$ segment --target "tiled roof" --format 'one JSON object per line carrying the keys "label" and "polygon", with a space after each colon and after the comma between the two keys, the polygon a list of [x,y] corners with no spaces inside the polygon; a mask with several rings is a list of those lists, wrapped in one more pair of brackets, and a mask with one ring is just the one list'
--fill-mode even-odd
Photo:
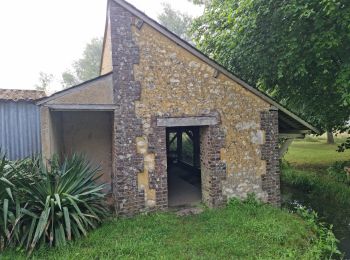
{"label": "tiled roof", "polygon": [[34,101],[41,98],[46,97],[46,95],[44,91],[30,90],[9,89],[0,89],[0,100],[15,101],[15,102],[20,101]]}

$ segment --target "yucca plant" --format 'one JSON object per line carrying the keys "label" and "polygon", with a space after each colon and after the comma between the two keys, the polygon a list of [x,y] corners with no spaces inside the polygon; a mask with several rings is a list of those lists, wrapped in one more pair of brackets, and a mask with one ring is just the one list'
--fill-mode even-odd
{"label": "yucca plant", "polygon": [[23,247],[27,249],[29,254],[37,247],[39,243],[51,246],[58,246],[65,245],[67,241],[86,235],[88,231],[97,227],[103,219],[107,217],[109,212],[106,204],[103,191],[104,185],[96,182],[100,177],[98,173],[98,167],[92,167],[84,157],[73,154],[72,158],[67,158],[61,163],[57,157],[53,157],[49,166],[40,157],[13,162],[9,162],[3,155],[0,162],[0,247]]}
{"label": "yucca plant", "polygon": [[9,200],[12,196],[12,192],[11,189],[13,185],[9,180],[8,178],[7,161],[4,155],[1,155],[0,162],[0,249],[4,249],[2,248],[7,244],[8,230],[8,223],[7,216]]}
{"label": "yucca plant", "polygon": [[40,243],[47,243],[51,246],[58,246],[65,245],[66,241],[86,235],[88,231],[97,227],[108,214],[108,210],[104,199],[105,195],[103,192],[104,185],[96,182],[100,175],[97,174],[98,168],[93,168],[83,156],[74,155],[70,158],[64,160],[61,164],[56,156],[53,158],[49,167],[40,160],[35,160],[29,168],[40,177],[34,182],[19,183],[19,193],[27,200],[25,209],[23,211],[26,222],[24,226],[22,223],[22,234],[20,245],[25,247],[31,253],[34,248]]}
{"label": "yucca plant", "polygon": [[4,247],[15,246],[19,240],[18,224],[21,220],[23,215],[21,208],[20,201],[17,196],[16,187],[13,181],[17,180],[17,170],[14,164],[6,159],[5,155],[1,154],[0,157],[0,249],[3,249]]}

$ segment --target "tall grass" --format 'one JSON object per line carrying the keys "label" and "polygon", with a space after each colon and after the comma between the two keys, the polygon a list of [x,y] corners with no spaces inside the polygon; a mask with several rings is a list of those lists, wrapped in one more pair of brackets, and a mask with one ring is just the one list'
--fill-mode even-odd
{"label": "tall grass", "polygon": [[324,198],[335,202],[341,206],[348,207],[350,206],[350,187],[336,180],[328,175],[322,175],[315,172],[300,170],[292,168],[285,164],[284,164],[282,168],[282,173],[281,178],[284,183],[290,186],[306,192],[315,194],[321,198]]}

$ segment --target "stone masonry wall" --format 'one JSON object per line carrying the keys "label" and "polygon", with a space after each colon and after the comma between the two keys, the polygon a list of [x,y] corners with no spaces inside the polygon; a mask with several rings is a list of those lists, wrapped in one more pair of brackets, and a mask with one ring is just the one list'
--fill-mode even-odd
{"label": "stone masonry wall", "polygon": [[143,171],[144,166],[143,163],[144,155],[137,153],[136,142],[138,137],[142,136],[142,130],[141,119],[137,118],[135,112],[135,102],[140,99],[140,83],[134,80],[133,69],[134,64],[138,63],[139,57],[139,50],[132,37],[131,28],[133,21],[133,16],[123,8],[115,3],[114,1],[110,1],[110,17],[111,31],[112,51],[113,77],[114,93],[114,102],[117,106],[114,117],[113,150],[113,168],[114,172],[113,181],[113,191],[115,198],[117,213],[124,215],[133,215],[141,210],[144,206],[144,190],[140,190],[138,186],[138,174]]}
{"label": "stone masonry wall", "polygon": [[[272,106],[222,74],[217,75],[217,71],[167,38],[145,23],[140,30],[132,25],[134,43],[139,47],[140,55],[140,62],[134,65],[135,79],[141,82],[142,87],[140,100],[136,102],[136,114],[142,121],[144,139],[147,140],[154,130],[151,123],[153,117],[165,117],[170,116],[174,117],[212,115],[216,113],[220,118],[220,129],[225,137],[220,152],[220,160],[217,159],[218,169],[225,164],[225,177],[217,181],[217,193],[221,192],[220,198],[214,199],[214,201],[224,201],[228,198],[233,197],[245,198],[247,194],[253,192],[264,201],[268,200],[267,191],[262,189],[262,177],[266,172],[266,163],[261,156],[261,146],[264,142],[264,132],[261,128],[261,112],[269,110]],[[203,192],[204,198],[208,189],[204,188]],[[207,202],[211,204],[221,204],[218,202]],[[221,176],[223,171],[219,170]]]}
{"label": "stone masonry wall", "polygon": [[278,110],[271,110],[269,111],[265,111],[261,113],[261,129],[265,131],[265,142],[262,146],[262,159],[266,161],[266,174],[262,175],[262,187],[264,191],[266,191],[268,196],[267,201],[272,204],[279,206],[280,204],[280,181],[279,162],[278,131]]}
{"label": "stone masonry wall", "polygon": [[223,194],[222,186],[222,182],[226,179],[226,163],[220,160],[220,150],[224,147],[225,137],[224,133],[219,126],[208,126],[206,127],[200,127],[200,143],[201,165],[202,189],[202,198],[204,203],[210,207],[214,207],[223,205],[227,200],[227,196]]}
{"label": "stone masonry wall", "polygon": [[270,154],[269,149],[274,147],[277,136],[275,130],[278,125],[274,112],[270,111],[271,105],[216,70],[187,51],[112,1],[110,1],[110,11],[114,96],[114,101],[117,107],[114,117],[113,147],[113,188],[118,214],[131,215],[144,210],[163,209],[167,207],[166,136],[166,128],[157,126],[156,119],[162,117],[177,117],[215,115],[220,119],[217,126],[201,127],[201,156],[203,201],[210,206],[219,206],[232,197],[246,198],[247,194],[253,192],[264,201],[276,203],[279,191],[274,191],[277,187],[278,170],[274,150]]}

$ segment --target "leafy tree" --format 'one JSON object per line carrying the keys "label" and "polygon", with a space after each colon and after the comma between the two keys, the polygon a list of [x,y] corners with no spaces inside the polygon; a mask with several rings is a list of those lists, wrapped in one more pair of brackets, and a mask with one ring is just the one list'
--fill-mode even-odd
{"label": "leafy tree", "polygon": [[160,23],[171,31],[179,36],[190,43],[191,39],[189,32],[193,18],[187,14],[175,11],[168,3],[162,3],[163,7],[163,13],[161,13],[158,17],[158,19]]}
{"label": "leafy tree", "polygon": [[41,91],[47,91],[53,79],[53,74],[46,73],[44,72],[40,72],[39,75],[39,83],[35,85],[35,89]]}
{"label": "leafy tree", "polygon": [[[345,142],[338,146],[338,152],[343,152],[347,149],[350,149],[350,137],[348,137],[345,141]],[[348,134],[350,134],[350,130],[349,129]]]}
{"label": "leafy tree", "polygon": [[70,70],[68,70],[62,73],[62,83],[64,87],[65,88],[79,84],[79,81],[76,75]]}
{"label": "leafy tree", "polygon": [[210,4],[211,0],[187,0],[190,2],[196,5],[204,5],[206,6]]}
{"label": "leafy tree", "polygon": [[192,29],[195,42],[201,50],[249,83],[269,94],[280,102],[324,131],[341,130],[349,119],[350,111],[350,0],[295,0],[287,1],[265,0],[212,0],[206,5],[204,14],[195,20]]}
{"label": "leafy tree", "polygon": [[73,62],[72,66],[74,70],[67,70],[62,73],[62,84],[64,88],[66,88],[80,83],[86,81],[99,75],[101,57],[103,41],[102,38],[93,38],[86,46],[83,53],[83,57]]}

